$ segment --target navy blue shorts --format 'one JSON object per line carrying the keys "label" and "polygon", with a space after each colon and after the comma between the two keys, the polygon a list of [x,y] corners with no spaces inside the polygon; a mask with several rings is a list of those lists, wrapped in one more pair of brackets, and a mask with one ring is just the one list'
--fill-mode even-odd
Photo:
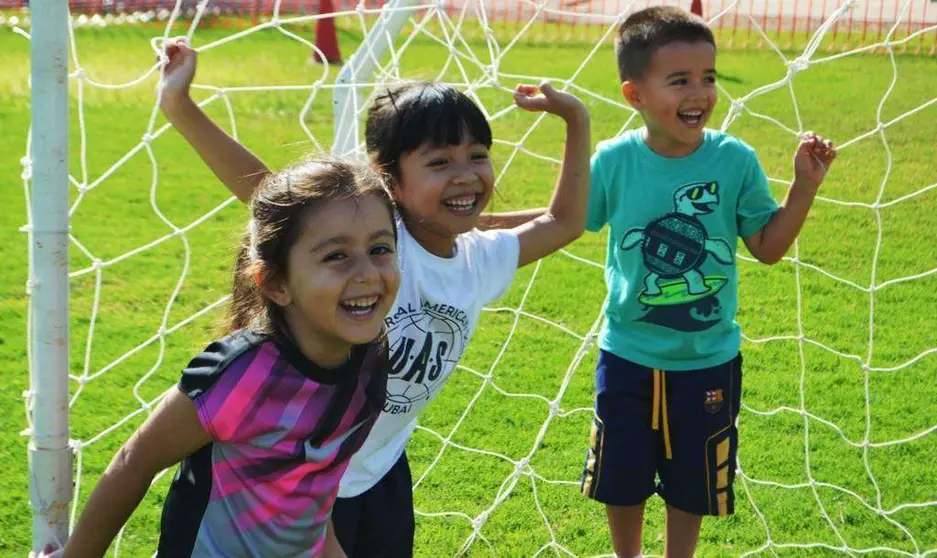
{"label": "navy blue shorts", "polygon": [[412,494],[412,480],[407,458],[405,452],[386,475],[374,486],[360,495],[349,498],[337,498],[332,511],[332,519],[336,536],[343,550],[349,558],[407,558],[413,556],[414,526],[414,514]]}
{"label": "navy blue shorts", "polygon": [[581,489],[586,496],[609,505],[628,506],[640,504],[657,492],[667,504],[686,512],[698,515],[726,515],[734,513],[733,481],[735,476],[738,435],[735,423],[740,403],[742,372],[742,355],[720,366],[692,371],[667,372],[652,369],[631,362],[601,350],[596,371],[596,411]]}

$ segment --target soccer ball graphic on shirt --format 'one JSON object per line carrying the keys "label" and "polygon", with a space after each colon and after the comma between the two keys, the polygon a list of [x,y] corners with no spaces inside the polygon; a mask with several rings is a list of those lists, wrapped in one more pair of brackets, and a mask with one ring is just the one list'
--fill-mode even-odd
{"label": "soccer ball graphic on shirt", "polygon": [[391,371],[388,379],[385,412],[392,414],[408,413],[413,404],[425,402],[433,397],[456,365],[464,349],[467,339],[465,312],[442,305],[431,305],[424,302],[419,309],[400,309],[387,320],[387,333],[390,340],[389,352]]}

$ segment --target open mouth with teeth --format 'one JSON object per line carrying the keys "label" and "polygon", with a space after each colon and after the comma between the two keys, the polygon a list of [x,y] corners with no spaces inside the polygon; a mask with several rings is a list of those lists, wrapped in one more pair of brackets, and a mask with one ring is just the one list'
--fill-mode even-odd
{"label": "open mouth with teeth", "polygon": [[679,119],[687,126],[693,128],[702,126],[705,113],[705,111],[698,109],[682,111],[677,113]]}
{"label": "open mouth with teeth", "polygon": [[379,295],[361,296],[360,297],[350,298],[340,301],[340,306],[345,313],[350,317],[355,320],[365,321],[370,319],[374,316],[381,298]]}
{"label": "open mouth with teeth", "polygon": [[444,199],[442,203],[450,212],[460,216],[467,216],[475,213],[481,196],[475,193],[463,194]]}

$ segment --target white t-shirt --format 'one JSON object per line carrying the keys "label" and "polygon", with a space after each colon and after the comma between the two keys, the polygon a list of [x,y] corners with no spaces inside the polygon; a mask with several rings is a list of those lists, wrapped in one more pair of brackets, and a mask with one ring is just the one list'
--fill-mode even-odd
{"label": "white t-shirt", "polygon": [[397,252],[402,280],[395,302],[385,321],[388,336],[391,371],[387,383],[387,398],[384,408],[363,445],[352,458],[341,482],[339,497],[349,498],[363,493],[379,482],[401,456],[417,423],[417,417],[430,400],[436,396],[460,360],[485,305],[503,295],[512,283],[518,265],[519,245],[517,235],[510,230],[474,231],[457,236],[455,255],[450,258],[441,258],[426,251],[410,234],[398,218],[399,230]]}

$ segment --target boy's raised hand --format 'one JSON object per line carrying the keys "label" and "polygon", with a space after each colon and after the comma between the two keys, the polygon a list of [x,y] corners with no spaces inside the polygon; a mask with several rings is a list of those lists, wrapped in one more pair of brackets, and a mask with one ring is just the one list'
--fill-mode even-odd
{"label": "boy's raised hand", "polygon": [[162,92],[161,105],[163,109],[171,109],[178,101],[188,99],[190,87],[195,75],[197,54],[184,37],[167,39],[164,44],[165,55],[168,60],[164,69],[159,86]]}
{"label": "boy's raised hand", "polygon": [[561,117],[568,121],[577,117],[587,114],[586,108],[578,98],[568,93],[559,91],[548,83],[544,83],[539,86],[524,84],[517,85],[514,94],[514,100],[518,107],[531,112],[547,112]]}
{"label": "boy's raised hand", "polygon": [[826,140],[812,132],[806,132],[794,156],[794,170],[795,174],[794,183],[813,188],[817,188],[823,181],[830,166],[836,158],[837,153],[830,141]]}

